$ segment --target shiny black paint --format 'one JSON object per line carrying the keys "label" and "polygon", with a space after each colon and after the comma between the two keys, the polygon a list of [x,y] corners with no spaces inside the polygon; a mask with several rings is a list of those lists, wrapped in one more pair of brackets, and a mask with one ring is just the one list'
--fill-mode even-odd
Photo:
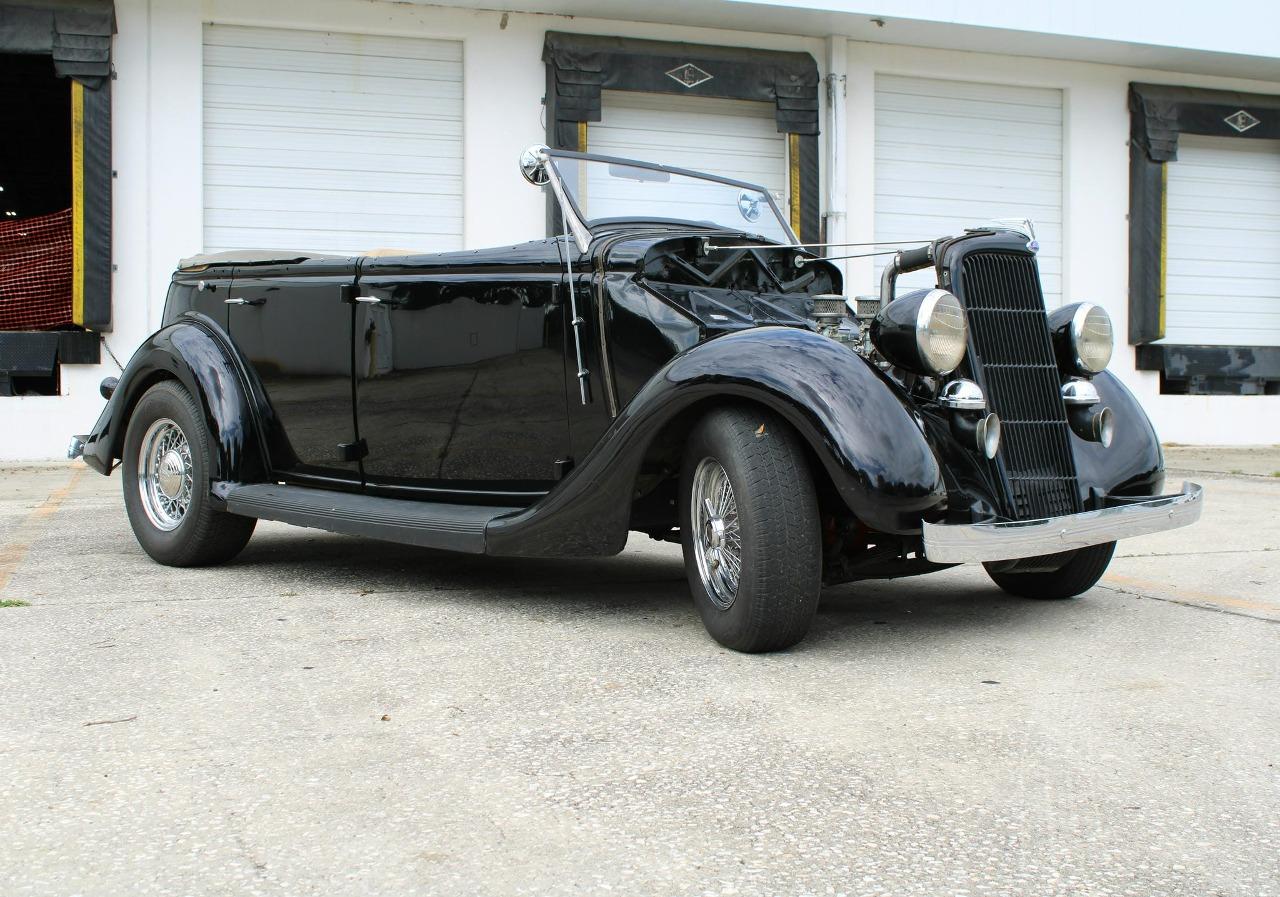
{"label": "shiny black paint", "polygon": [[[1110,406],[1116,417],[1116,436],[1110,448],[1082,439],[1072,433],[1070,443],[1076,466],[1082,505],[1086,508],[1099,508],[1104,494],[1156,495],[1163,487],[1163,457],[1157,435],[1147,415],[1133,396],[1113,374],[1105,371],[1092,377],[1101,399],[1099,407]],[[992,250],[1029,253],[1026,237],[1006,232],[976,232],[941,243],[937,255],[938,284],[948,290],[959,271],[963,256],[971,251]],[[961,490],[950,502],[953,508],[975,501],[975,521],[978,510],[992,495],[972,483],[969,491]],[[1062,382],[1078,374],[1072,368],[1061,371]],[[1062,315],[1050,315],[1050,321],[1058,327],[1062,326]],[[966,372],[963,365],[958,374]]]}
{"label": "shiny black paint", "polygon": [[[291,265],[225,267],[175,274],[164,326],[135,354],[88,442],[85,460],[104,473],[118,456],[128,411],[155,377],[175,376],[198,398],[218,445],[214,476],[222,481],[262,482],[319,469],[333,488],[530,507],[489,524],[486,551],[498,555],[555,556],[607,554],[621,549],[631,525],[637,478],[656,438],[694,409],[725,401],[755,402],[775,410],[799,431],[843,504],[871,529],[912,539],[923,519],[964,522],[995,517],[997,490],[971,447],[956,442],[947,413],[921,394],[909,399],[903,386],[842,345],[806,329],[812,293],[839,289],[838,272],[821,262],[807,279],[785,277],[793,250],[770,252],[753,270],[725,270],[703,283],[670,260],[670,252],[687,251],[691,268],[711,276],[718,266],[697,256],[689,229],[647,227],[598,233],[591,252],[571,259],[593,402],[582,405],[576,384],[561,241],[543,241],[495,250],[359,260],[359,264],[321,260]],[[1145,415],[1117,379],[1104,373],[1093,380],[1117,417],[1117,440],[1110,449],[1076,439],[1073,443],[1086,508],[1106,494],[1152,494],[1163,481],[1160,447]],[[457,363],[391,363],[413,387],[406,396],[387,389],[378,339],[384,335],[445,346],[456,336]],[[355,473],[324,458],[329,444],[358,434],[371,443],[365,470]],[[984,234],[940,245],[939,280],[944,287],[953,267],[948,248],[973,245],[1026,250],[1016,236]],[[458,368],[492,380],[482,402],[471,408],[448,375]],[[401,328],[396,319],[448,306],[447,285],[470,314]],[[358,290],[389,300],[385,312],[371,312],[341,298],[358,273]],[[256,335],[249,321],[272,304],[296,309]],[[311,334],[296,321],[321,307],[331,333]],[[229,307],[222,300],[258,291],[268,306]],[[506,352],[469,343],[490,337],[490,327],[507,334]],[[457,415],[445,428],[432,431],[431,403]],[[567,477],[556,483],[546,463],[571,460]],[[220,323],[229,322],[254,363],[247,363]],[[297,384],[322,382],[320,400]],[[761,293],[744,297],[745,278],[753,278]],[[314,417],[305,409],[308,395],[322,407]]]}
{"label": "shiny black paint", "polygon": [[116,388],[86,441],[84,461],[101,473],[109,473],[115,460],[120,458],[129,417],[135,404],[152,384],[168,378],[179,381],[201,406],[206,424],[215,441],[211,480],[258,481],[269,475],[249,393],[244,384],[244,373],[226,332],[212,319],[192,311],[149,337],[129,361]]}
{"label": "shiny black paint", "polygon": [[792,424],[811,447],[846,505],[871,527],[887,532],[918,532],[922,515],[935,514],[946,497],[940,468],[907,401],[897,387],[847,347],[807,330],[763,326],[717,337],[674,358],[646,383],[606,432],[595,451],[560,486],[528,511],[492,522],[487,530],[490,554],[537,556],[610,554],[622,549],[629,526],[632,487],[651,440],[681,412],[702,401],[748,401],[772,408]]}
{"label": "shiny black paint", "polygon": [[310,476],[359,483],[361,476],[358,459],[343,459],[338,447],[356,442],[351,380],[353,307],[346,290],[354,282],[356,259],[318,260],[289,265],[270,265],[236,268],[228,298],[249,303],[229,305],[228,332],[246,364],[259,377],[266,400],[281,425],[287,443],[273,446],[271,461],[273,469],[286,478]]}
{"label": "shiny black paint", "polygon": [[382,302],[357,304],[355,353],[360,437],[369,445],[364,464],[366,484],[454,490],[545,492],[553,484],[556,460],[568,456],[568,423],[565,402],[565,315],[560,299],[562,278],[551,272],[484,274],[423,274],[410,267],[396,271],[383,266],[376,275],[361,274],[357,293]]}
{"label": "shiny black paint", "polygon": [[1164,459],[1158,437],[1152,424],[1136,399],[1120,380],[1107,370],[1090,378],[1099,392],[1100,402],[1096,409],[1109,406],[1115,415],[1116,427],[1112,444],[1105,448],[1098,443],[1084,440],[1073,434],[1072,443],[1081,489],[1082,504],[1087,508],[1102,507],[1101,497],[1107,494],[1134,496],[1160,494],[1164,487]]}

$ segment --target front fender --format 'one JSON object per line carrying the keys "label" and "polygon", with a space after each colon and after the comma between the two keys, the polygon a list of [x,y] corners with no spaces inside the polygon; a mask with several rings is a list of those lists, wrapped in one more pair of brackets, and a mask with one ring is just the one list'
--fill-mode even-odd
{"label": "front fender", "polygon": [[527,556],[614,553],[625,545],[634,482],[649,444],[676,415],[696,403],[711,399],[758,401],[784,417],[813,449],[846,505],[867,525],[882,532],[919,532],[922,514],[944,502],[946,494],[938,462],[899,390],[848,347],[810,331],[781,327],[759,327],[722,336],[698,345],[673,358],[641,388],[584,461],[557,489],[529,509],[491,523],[487,532],[489,553]]}
{"label": "front fender", "polygon": [[1091,378],[1100,398],[1099,406],[1111,407],[1115,421],[1115,431],[1112,445],[1104,448],[1100,443],[1086,441],[1073,434],[1072,441],[1084,507],[1093,507],[1100,495],[1156,495],[1161,493],[1164,483],[1164,462],[1162,450],[1155,430],[1144,410],[1132,394],[1117,377],[1107,370]]}
{"label": "front fender", "polygon": [[250,404],[230,338],[216,323],[202,315],[190,314],[152,334],[129,360],[116,388],[85,443],[83,459],[92,467],[105,475],[122,456],[125,434],[134,406],[148,388],[163,379],[176,379],[188,390],[202,410],[204,422],[213,440],[213,480],[251,481],[265,477],[266,471]]}

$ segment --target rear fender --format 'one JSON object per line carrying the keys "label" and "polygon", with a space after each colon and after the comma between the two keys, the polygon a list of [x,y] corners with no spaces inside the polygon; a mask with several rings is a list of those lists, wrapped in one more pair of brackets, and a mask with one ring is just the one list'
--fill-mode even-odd
{"label": "rear fender", "polygon": [[109,474],[115,461],[122,457],[125,434],[136,403],[152,385],[168,378],[180,382],[198,403],[213,441],[213,470],[209,471],[211,480],[248,482],[265,478],[267,472],[253,412],[243,380],[242,367],[226,332],[204,315],[189,314],[151,335],[130,359],[115,390],[86,441],[84,449],[84,461],[103,474]]}
{"label": "rear fender", "polygon": [[920,532],[922,515],[944,503],[946,494],[938,461],[926,441],[920,423],[895,385],[846,346],[810,331],[783,327],[760,327],[725,335],[695,346],[671,360],[645,384],[615,420],[588,457],[549,495],[525,511],[493,521],[487,529],[488,553],[527,556],[615,554],[626,542],[635,479],[650,443],[679,412],[705,400],[752,400],[773,410],[793,425],[825,468],[842,500],[859,519],[876,530],[899,533]]}

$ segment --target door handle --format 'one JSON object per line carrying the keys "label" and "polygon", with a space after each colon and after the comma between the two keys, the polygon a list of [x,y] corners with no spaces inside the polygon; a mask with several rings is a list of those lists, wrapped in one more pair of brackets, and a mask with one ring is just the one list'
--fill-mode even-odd
{"label": "door handle", "polygon": [[369,296],[357,296],[354,301],[365,304],[382,304],[383,300],[381,298]]}
{"label": "door handle", "polygon": [[224,304],[235,305],[261,306],[266,303],[266,298],[257,298],[249,299],[237,297],[238,298],[229,298],[224,300]]}

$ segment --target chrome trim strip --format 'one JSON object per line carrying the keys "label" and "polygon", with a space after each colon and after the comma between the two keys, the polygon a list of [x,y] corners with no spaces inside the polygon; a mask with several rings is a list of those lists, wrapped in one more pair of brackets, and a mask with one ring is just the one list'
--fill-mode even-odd
{"label": "chrome trim strip", "polygon": [[924,552],[928,560],[937,563],[969,563],[1015,559],[1052,554],[1190,525],[1200,518],[1203,502],[1203,488],[1198,484],[1184,482],[1180,493],[1130,501],[1110,507],[1061,517],[1024,521],[972,524],[923,524]]}

